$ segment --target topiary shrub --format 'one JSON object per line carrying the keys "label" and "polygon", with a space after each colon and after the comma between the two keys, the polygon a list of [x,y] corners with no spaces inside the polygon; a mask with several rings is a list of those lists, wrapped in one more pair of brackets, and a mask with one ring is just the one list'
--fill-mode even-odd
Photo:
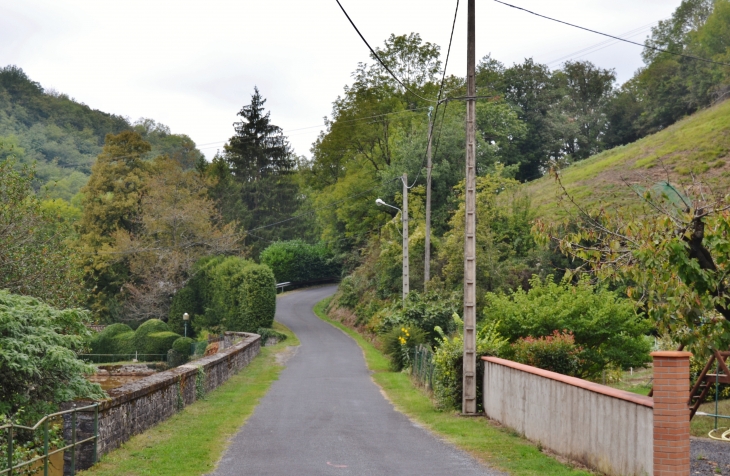
{"label": "topiary shrub", "polygon": [[227,324],[227,330],[243,332],[254,332],[258,329],[272,327],[276,308],[276,291],[274,275],[268,266],[255,264],[251,264],[242,271],[242,283],[238,289],[240,306],[237,312]]}
{"label": "topiary shrub", "polygon": [[120,334],[132,332],[132,328],[125,324],[117,323],[108,326],[100,332],[93,336],[90,342],[91,353],[96,354],[112,354],[117,353],[115,337]]}
{"label": "topiary shrub", "polygon": [[[113,339],[112,347],[114,351],[113,354],[130,354],[134,355],[136,350],[135,343],[135,332],[130,331],[120,334],[116,335]],[[112,356],[110,361],[115,360]]]}
{"label": "topiary shrub", "polygon": [[159,356],[166,354],[172,347],[174,342],[180,338],[179,334],[168,331],[151,333],[146,336],[144,342],[144,346],[140,349],[138,349],[140,353],[147,354],[158,354],[158,356],[154,356],[146,357],[144,360],[152,361],[157,360],[161,360]]}
{"label": "topiary shrub", "polygon": [[[135,332],[134,339],[134,348],[140,353],[149,353],[142,350],[146,348],[147,335],[154,333],[165,332],[170,332],[170,329],[168,325],[159,319],[150,319],[140,325]],[[164,352],[168,352],[166,348]]]}
{"label": "topiary shrub", "polygon": [[174,341],[172,345],[172,349],[176,351],[185,355],[190,355],[192,346],[196,342],[192,338],[186,337],[181,337]]}

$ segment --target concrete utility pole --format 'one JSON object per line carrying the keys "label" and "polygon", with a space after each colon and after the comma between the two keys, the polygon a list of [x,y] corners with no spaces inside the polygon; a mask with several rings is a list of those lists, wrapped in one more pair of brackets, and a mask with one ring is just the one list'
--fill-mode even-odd
{"label": "concrete utility pole", "polygon": [[432,140],[432,130],[433,124],[431,114],[433,107],[430,107],[428,115],[429,120],[427,154],[426,207],[426,219],[425,242],[424,282],[424,292],[427,288],[428,282],[430,279],[430,245],[431,223],[431,182],[432,160],[431,150]]}
{"label": "concrete utility pole", "polygon": [[475,228],[476,224],[475,155],[475,98],[476,94],[475,77],[475,0],[468,0],[467,70],[466,135],[466,184],[465,201],[466,208],[464,264],[464,332],[463,371],[463,389],[462,412],[466,414],[475,414],[477,405],[476,398],[476,335],[476,240]]}
{"label": "concrete utility pole", "polygon": [[402,271],[403,289],[403,300],[405,300],[409,291],[409,260],[408,237],[408,184],[407,175],[405,172],[402,177],[403,187],[403,207],[402,212],[403,234],[403,267]]}

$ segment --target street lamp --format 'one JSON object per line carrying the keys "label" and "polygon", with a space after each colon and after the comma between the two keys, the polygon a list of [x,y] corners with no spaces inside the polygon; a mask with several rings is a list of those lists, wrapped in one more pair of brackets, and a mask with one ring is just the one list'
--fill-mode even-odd
{"label": "street lamp", "polygon": [[403,251],[403,261],[402,270],[403,288],[402,297],[404,301],[409,291],[409,261],[408,238],[408,196],[407,175],[403,174],[402,178],[403,186],[403,209],[394,206],[386,203],[378,197],[375,201],[376,205],[393,208],[401,212],[401,216],[403,231],[402,233],[403,243],[402,247]]}
{"label": "street lamp", "polygon": [[189,315],[188,313],[184,313],[183,315],[184,327],[184,336],[187,337],[187,328],[189,319]]}

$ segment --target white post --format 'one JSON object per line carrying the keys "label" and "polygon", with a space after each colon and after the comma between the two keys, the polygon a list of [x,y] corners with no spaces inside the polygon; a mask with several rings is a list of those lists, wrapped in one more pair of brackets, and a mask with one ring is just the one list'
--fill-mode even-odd
{"label": "white post", "polygon": [[405,172],[402,177],[403,185],[403,207],[402,211],[403,235],[403,267],[402,271],[403,287],[403,300],[405,300],[407,295],[409,292],[409,260],[408,237],[408,184],[407,175]]}

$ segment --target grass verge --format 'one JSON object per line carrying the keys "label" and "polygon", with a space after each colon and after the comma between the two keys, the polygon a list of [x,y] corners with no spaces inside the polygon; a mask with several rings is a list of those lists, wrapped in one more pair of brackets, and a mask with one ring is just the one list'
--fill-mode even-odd
{"label": "grass verge", "polygon": [[246,367],[217,389],[207,395],[205,400],[194,403],[164,422],[131,439],[120,448],[104,456],[99,464],[81,474],[85,476],[190,475],[198,476],[212,471],[228,445],[228,441],[244,423],[284,367],[276,363],[276,356],[290,346],[299,345],[299,341],[289,329],[278,323],[274,323],[274,329],[287,335],[287,339],[277,345],[262,348],[259,356]]}
{"label": "grass verge", "polygon": [[490,466],[515,475],[543,475],[548,474],[556,476],[568,475],[573,476],[592,474],[586,471],[575,469],[552,458],[541,452],[539,448],[515,433],[502,428],[493,427],[485,417],[461,417],[457,413],[437,410],[427,394],[413,385],[408,374],[390,371],[388,359],[354,330],[328,317],[325,310],[329,298],[318,303],[314,309],[317,316],[341,330],[354,339],[363,350],[367,365],[373,373],[372,377],[399,411],[428,428],[436,434]]}

